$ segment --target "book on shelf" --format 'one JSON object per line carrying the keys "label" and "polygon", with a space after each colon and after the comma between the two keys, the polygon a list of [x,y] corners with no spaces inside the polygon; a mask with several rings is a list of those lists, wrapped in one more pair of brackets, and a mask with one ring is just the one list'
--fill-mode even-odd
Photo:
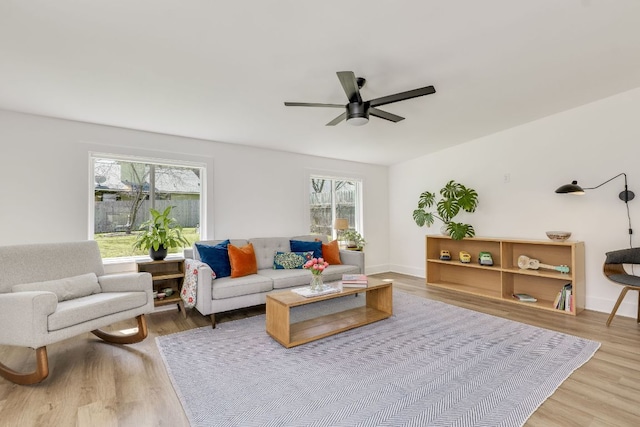
{"label": "book on shelf", "polygon": [[534,297],[528,294],[524,293],[515,293],[517,294],[513,294],[513,297],[518,300],[524,302],[537,302],[537,299]]}
{"label": "book on shelf", "polygon": [[368,283],[368,279],[366,275],[362,274],[343,274],[342,277],[342,283],[345,284],[349,283],[358,284],[366,284]]}
{"label": "book on shelf", "polygon": [[572,291],[572,287],[571,283],[568,283],[560,290],[554,302],[554,308],[565,311],[570,312],[574,311],[575,298]]}

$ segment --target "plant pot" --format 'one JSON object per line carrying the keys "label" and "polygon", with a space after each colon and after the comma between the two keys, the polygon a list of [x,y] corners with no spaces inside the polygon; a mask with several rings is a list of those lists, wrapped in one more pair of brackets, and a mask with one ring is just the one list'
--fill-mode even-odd
{"label": "plant pot", "polygon": [[166,258],[168,251],[166,247],[160,247],[157,251],[152,248],[149,249],[149,256],[150,256],[152,260],[156,261],[163,260]]}

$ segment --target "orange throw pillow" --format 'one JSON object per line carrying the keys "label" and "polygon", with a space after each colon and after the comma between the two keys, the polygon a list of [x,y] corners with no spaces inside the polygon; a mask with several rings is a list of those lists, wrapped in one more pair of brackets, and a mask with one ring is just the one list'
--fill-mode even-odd
{"label": "orange throw pillow", "polygon": [[342,264],[341,261],[338,242],[337,240],[333,240],[327,244],[322,243],[322,252],[324,260],[331,265],[335,265]]}
{"label": "orange throw pillow", "polygon": [[230,244],[228,246],[228,252],[231,269],[231,278],[240,277],[257,273],[257,262],[253,246],[250,242],[249,244],[241,247],[234,246]]}

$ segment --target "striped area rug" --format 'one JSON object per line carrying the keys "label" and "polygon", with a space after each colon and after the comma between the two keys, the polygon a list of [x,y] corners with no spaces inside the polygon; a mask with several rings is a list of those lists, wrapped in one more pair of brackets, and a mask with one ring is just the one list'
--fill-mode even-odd
{"label": "striped area rug", "polygon": [[[572,372],[590,359],[599,347],[597,342],[516,322],[394,291],[394,314],[391,318],[298,347],[286,349],[266,335],[264,315],[218,324],[216,328],[206,327],[155,338],[176,392],[191,424],[197,426],[520,426],[543,403]],[[364,298],[344,299],[336,304],[362,303]]]}

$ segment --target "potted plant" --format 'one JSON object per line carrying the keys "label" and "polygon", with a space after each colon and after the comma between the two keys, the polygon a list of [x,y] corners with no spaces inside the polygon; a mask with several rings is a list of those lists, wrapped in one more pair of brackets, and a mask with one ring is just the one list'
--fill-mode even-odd
{"label": "potted plant", "polygon": [[169,206],[162,213],[152,208],[150,210],[151,218],[140,225],[139,229],[144,231],[139,233],[133,245],[134,249],[149,250],[150,257],[154,260],[163,260],[166,256],[169,248],[183,247],[190,244],[188,240],[182,235],[182,227],[178,225],[175,218],[170,217],[173,206]]}
{"label": "potted plant", "polygon": [[360,233],[353,229],[348,229],[342,233],[341,239],[347,242],[347,248],[355,250],[362,250],[366,244],[366,242]]}
{"label": "potted plant", "polygon": [[[478,204],[478,195],[476,191],[452,180],[451,179],[440,191],[441,199],[436,202],[436,194],[428,191],[423,192],[419,197],[418,208],[413,211],[413,218],[418,226],[431,226],[434,222],[436,218],[440,220],[444,223],[444,232],[448,233],[452,239],[460,240],[466,237],[472,237],[476,234],[472,225],[459,222],[452,221],[455,216],[462,210],[466,212],[474,212]],[[427,209],[431,207],[436,203],[436,207],[437,215],[433,212],[428,212]]]}

